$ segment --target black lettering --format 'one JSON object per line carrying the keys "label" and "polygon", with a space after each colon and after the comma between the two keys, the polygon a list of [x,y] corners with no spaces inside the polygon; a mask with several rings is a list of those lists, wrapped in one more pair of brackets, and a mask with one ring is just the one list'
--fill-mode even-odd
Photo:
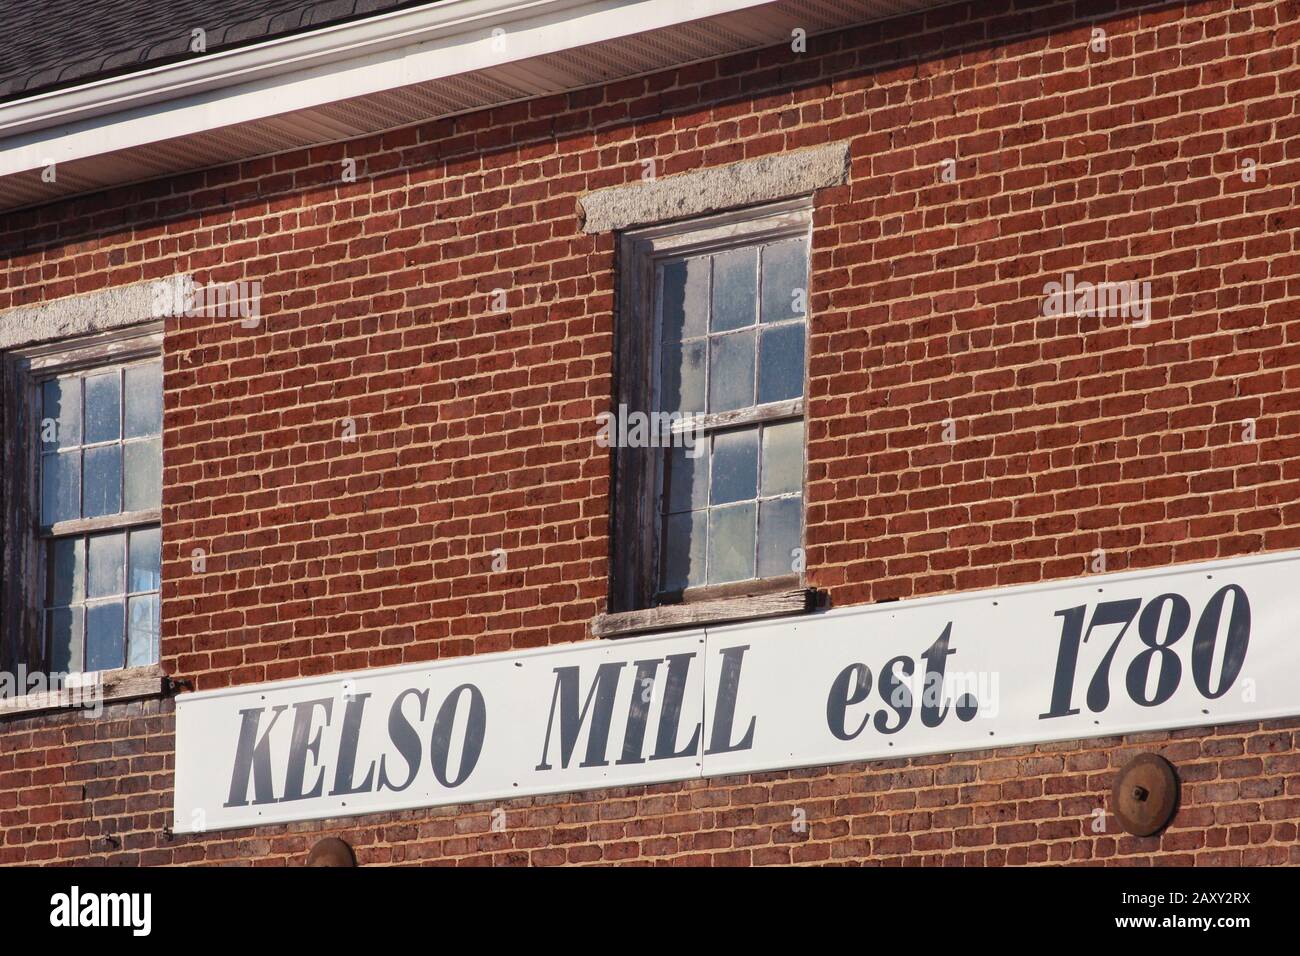
{"label": "black lettering", "polygon": [[378,790],[388,789],[399,792],[409,787],[417,775],[421,758],[422,745],[417,732],[406,717],[402,707],[405,698],[409,695],[416,697],[419,702],[419,720],[424,721],[428,702],[428,691],[415,688],[408,688],[398,695],[390,709],[388,724],[389,737],[407,764],[408,776],[401,785],[394,785],[386,773],[387,755],[381,757]]}
{"label": "black lettering", "polygon": [[845,726],[847,707],[860,703],[866,699],[870,693],[872,682],[871,670],[863,663],[855,663],[841,671],[833,682],[827,699],[826,714],[828,729],[838,739],[845,741],[854,740],[865,728],[870,718],[870,713],[865,714],[856,729],[849,733]]}
{"label": "black lettering", "polygon": [[721,649],[723,660],[719,675],[718,688],[711,730],[709,747],[704,754],[711,755],[752,749],[757,719],[752,715],[747,729],[740,742],[731,742],[743,657],[750,645],[742,645]]}
{"label": "black lettering", "polygon": [[354,772],[361,725],[366,701],[372,694],[364,693],[355,696],[347,702],[344,715],[333,789],[329,795],[336,796],[368,792],[372,789],[375,766],[375,762],[371,760],[364,779],[360,784],[354,785]]}
{"label": "black lettering", "polygon": [[[455,788],[466,780],[475,768],[483,746],[485,733],[486,711],[483,695],[476,686],[468,683],[455,688],[445,699],[436,716],[431,739],[431,766],[436,778],[444,787]],[[470,694],[469,710],[460,763],[457,776],[453,781],[446,778],[451,736],[459,700],[463,690]]]}
{"label": "black lettering", "polygon": [[554,669],[556,678],[541,761],[535,769],[539,771],[553,769],[547,761],[552,730],[559,706],[561,767],[568,767],[582,727],[591,713],[592,719],[585,759],[578,766],[583,767],[608,765],[606,753],[613,704],[623,662],[607,662],[599,666],[591,687],[580,711],[578,707],[580,666],[558,667]]}
{"label": "black lettering", "polygon": [[908,657],[900,655],[887,662],[882,670],[879,682],[879,693],[885,703],[895,711],[899,719],[897,724],[892,727],[888,726],[889,715],[883,709],[876,712],[873,722],[876,730],[881,733],[890,734],[897,732],[905,726],[910,718],[912,710],[912,693],[905,681],[899,677],[895,670],[896,665],[907,678],[914,673],[914,662]]}
{"label": "black lettering", "polygon": [[674,751],[678,735],[685,688],[691,660],[697,655],[692,652],[667,656],[668,670],[664,700],[660,716],[655,750],[650,759],[659,760],[694,755],[698,747],[702,726],[701,722],[697,722],[690,741],[682,751]]}
{"label": "black lettering", "polygon": [[940,726],[948,710],[946,703],[940,710],[939,704],[943,697],[943,686],[946,667],[946,657],[956,652],[948,648],[953,622],[949,622],[940,636],[922,656],[925,663],[925,672],[920,713],[923,725],[928,728]]}
{"label": "black lettering", "polygon": [[271,776],[272,772],[269,737],[282,712],[286,710],[287,704],[272,708],[273,717],[259,739],[258,732],[262,708],[254,708],[240,711],[242,721],[232,775],[229,797],[225,808],[248,806],[247,794],[250,774],[253,778],[255,796],[253,801],[255,805],[276,802]]}
{"label": "black lettering", "polygon": [[645,733],[650,707],[651,695],[645,692],[652,689],[662,659],[650,659],[635,662],[637,668],[624,736],[623,751],[617,765],[639,764],[645,762],[643,751]]}
{"label": "black lettering", "polygon": [[[285,790],[282,800],[287,801],[319,797],[323,791],[325,772],[321,767],[315,784],[309,792],[304,792],[303,787],[306,770],[306,759],[309,754],[319,764],[319,748],[324,726],[328,726],[332,713],[332,698],[324,698],[294,704],[295,716],[292,737],[289,751]],[[312,736],[314,712],[318,706],[324,710],[325,721],[321,727],[317,727]]]}

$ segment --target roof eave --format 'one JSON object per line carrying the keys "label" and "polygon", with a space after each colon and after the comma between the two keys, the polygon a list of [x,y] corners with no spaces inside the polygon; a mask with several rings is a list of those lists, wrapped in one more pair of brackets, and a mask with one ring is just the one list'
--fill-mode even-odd
{"label": "roof eave", "polygon": [[949,0],[691,0],[459,0],[409,9],[0,104],[0,209],[28,206],[112,186],[363,135],[508,102],[579,88],[789,40],[793,27],[810,34],[946,4]]}

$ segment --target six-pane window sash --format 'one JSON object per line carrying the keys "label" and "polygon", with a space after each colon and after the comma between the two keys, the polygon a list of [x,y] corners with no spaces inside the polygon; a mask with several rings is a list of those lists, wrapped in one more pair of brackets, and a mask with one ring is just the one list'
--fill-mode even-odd
{"label": "six-pane window sash", "polygon": [[158,660],[160,569],[161,430],[162,407],[161,362],[155,357],[57,374],[38,382],[39,434],[37,529],[43,567],[42,630],[45,664],[54,673],[100,671],[151,664]]}
{"label": "six-pane window sash", "polygon": [[806,234],[770,238],[705,253],[658,259],[653,277],[658,349],[654,402],[658,411],[683,415],[672,423],[673,441],[664,454],[658,489],[660,529],[658,599],[700,587],[790,575],[798,571],[802,529],[804,372],[807,307],[808,238]]}

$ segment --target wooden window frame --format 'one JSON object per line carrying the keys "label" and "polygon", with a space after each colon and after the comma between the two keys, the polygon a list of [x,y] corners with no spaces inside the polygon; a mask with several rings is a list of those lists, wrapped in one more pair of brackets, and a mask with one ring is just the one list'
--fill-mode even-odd
{"label": "wooden window frame", "polygon": [[[3,563],[3,585],[0,589],[0,670],[33,672],[48,669],[43,623],[45,584],[44,543],[51,537],[161,523],[161,508],[41,525],[39,475],[41,407],[40,383],[57,376],[162,356],[163,322],[156,321],[97,334],[48,342],[12,351],[3,356],[3,437],[6,466],[0,480],[3,507],[0,511],[0,559]],[[159,693],[162,687],[162,667],[157,663],[143,667],[121,668],[96,672],[104,699],[123,699]],[[65,695],[56,692],[0,701],[0,714],[50,709],[66,705]]]}
{"label": "wooden window frame", "polygon": [[[609,589],[609,612],[598,616],[591,627],[595,636],[616,636],[653,630],[808,611],[816,605],[815,594],[805,586],[803,573],[691,588],[664,599],[658,589],[661,540],[662,449],[616,448],[611,486],[612,538]],[[616,406],[645,410],[657,408],[657,362],[661,346],[661,325],[655,301],[655,271],[660,259],[717,252],[796,237],[807,237],[811,259],[812,196],[627,231],[619,236],[619,303],[615,354]],[[698,422],[708,432],[739,425],[804,419],[809,361],[805,350],[803,397],[704,416]],[[806,488],[807,436],[805,428],[804,470]]]}

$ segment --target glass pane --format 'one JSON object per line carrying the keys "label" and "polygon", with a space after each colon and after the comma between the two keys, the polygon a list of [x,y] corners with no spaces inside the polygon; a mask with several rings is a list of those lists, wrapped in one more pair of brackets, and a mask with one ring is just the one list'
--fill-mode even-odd
{"label": "glass pane", "polygon": [[48,606],[61,606],[84,601],[85,587],[85,542],[83,538],[66,538],[49,541],[47,549],[46,601]]}
{"label": "glass pane", "polygon": [[89,536],[87,596],[93,598],[122,594],[124,581],[125,532],[110,532],[112,533]]}
{"label": "glass pane", "polygon": [[755,503],[749,503],[713,509],[708,512],[709,518],[708,583],[713,584],[754,578]]}
{"label": "glass pane", "polygon": [[51,610],[46,613],[46,637],[51,671],[57,673],[66,673],[80,670],[82,655],[82,608],[76,608]]}
{"label": "glass pane", "polygon": [[125,438],[159,435],[161,431],[162,403],[162,388],[161,363],[156,362],[145,365],[128,367],[125,371]]}
{"label": "glass pane", "polygon": [[792,421],[765,427],[763,433],[761,495],[767,496],[801,491],[804,471],[803,421]]}
{"label": "glass pane", "polygon": [[699,258],[665,263],[662,267],[662,308],[663,326],[662,341],[675,342],[705,334],[709,285],[709,258]]}
{"label": "glass pane", "polygon": [[[676,447],[668,452],[668,488],[666,512],[676,513],[705,508],[707,504],[708,493],[709,459],[707,452],[707,438],[702,437],[697,439],[696,449]],[[698,452],[698,457],[689,457],[691,451]]]}
{"label": "glass pane", "polygon": [[44,382],[42,387],[43,401],[41,429],[42,447],[46,449],[73,447],[81,443],[81,381],[78,377]]}
{"label": "glass pane", "polygon": [[121,509],[122,479],[122,445],[112,445],[86,449],[84,453],[84,516],[88,518],[120,513]]}
{"label": "glass pane", "polygon": [[85,671],[93,671],[115,669],[124,667],[124,605],[120,601],[86,607],[86,656]]}
{"label": "glass pane", "polygon": [[123,446],[125,470],[125,512],[159,508],[161,491],[161,438],[147,441],[129,443]]}
{"label": "glass pane", "polygon": [[749,247],[717,254],[713,258],[713,277],[711,330],[715,332],[738,328],[754,324],[756,317],[757,283],[757,248]]}
{"label": "glass pane", "polygon": [[80,517],[81,451],[72,451],[42,455],[41,466],[42,494],[42,523],[47,525]]}
{"label": "glass pane", "polygon": [[763,251],[762,274],[762,321],[769,322],[795,318],[804,315],[807,309],[807,244],[805,238],[768,245]]}
{"label": "glass pane", "polygon": [[715,505],[756,498],[757,493],[758,465],[758,428],[718,433],[714,438],[713,444],[710,504]]}
{"label": "glass pane", "polygon": [[706,341],[700,340],[686,345],[668,345],[663,348],[660,406],[660,411],[702,412],[704,407],[705,372],[704,368]]}
{"label": "glass pane", "polygon": [[750,331],[710,338],[709,400],[708,412],[718,412],[748,407],[753,404],[754,388],[754,332]]}
{"label": "glass pane", "polygon": [[160,527],[135,529],[130,532],[128,590],[134,593],[144,591],[158,590],[160,586]]}
{"label": "glass pane", "polygon": [[802,507],[802,497],[792,497],[760,502],[759,524],[759,559],[758,576],[763,577],[773,577],[794,573],[795,557],[792,552],[800,546],[800,530]]}
{"label": "glass pane", "polygon": [[672,515],[666,518],[666,536],[662,574],[662,590],[668,592],[676,591],[705,584],[705,529],[706,511]]}
{"label": "glass pane", "polygon": [[764,330],[761,337],[758,404],[800,397],[803,393],[804,369],[804,323],[795,324]]}
{"label": "glass pane", "polygon": [[128,604],[128,630],[127,667],[143,666],[157,662],[159,655],[159,638],[160,632],[159,599],[157,594],[130,598]]}
{"label": "glass pane", "polygon": [[85,381],[85,444],[117,440],[120,436],[120,376],[118,370],[109,373],[87,377]]}

